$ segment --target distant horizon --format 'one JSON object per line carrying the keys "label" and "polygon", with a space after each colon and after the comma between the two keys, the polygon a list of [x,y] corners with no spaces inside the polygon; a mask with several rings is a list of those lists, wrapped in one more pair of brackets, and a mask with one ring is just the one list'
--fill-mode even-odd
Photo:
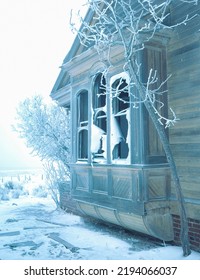
{"label": "distant horizon", "polygon": [[26,166],[15,166],[11,167],[13,166],[9,167],[11,166],[7,167],[4,167],[0,166],[0,172],[9,171],[16,171],[31,170],[39,170],[44,168],[41,166],[28,166],[30,167]]}

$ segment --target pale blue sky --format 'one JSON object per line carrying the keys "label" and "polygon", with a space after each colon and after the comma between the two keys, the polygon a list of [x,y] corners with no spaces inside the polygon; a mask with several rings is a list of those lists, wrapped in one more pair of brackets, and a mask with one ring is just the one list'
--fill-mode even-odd
{"label": "pale blue sky", "polygon": [[20,101],[29,96],[36,94],[41,94],[48,98],[55,81],[59,72],[59,67],[62,63],[63,59],[70,47],[74,37],[69,28],[69,15],[71,8],[78,11],[85,0],[5,0],[0,2],[0,34],[1,38],[0,51],[0,77],[1,85],[0,120],[0,169],[4,168],[26,168],[39,165],[39,160],[30,156],[29,153],[22,140],[17,138],[17,135],[12,130],[10,126],[14,121],[16,106]]}

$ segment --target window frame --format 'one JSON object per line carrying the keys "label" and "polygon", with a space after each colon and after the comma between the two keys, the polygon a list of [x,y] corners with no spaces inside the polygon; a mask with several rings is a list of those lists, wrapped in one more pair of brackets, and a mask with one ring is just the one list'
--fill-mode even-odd
{"label": "window frame", "polygon": [[[131,129],[130,116],[130,101],[130,79],[128,73],[124,72],[122,72],[112,76],[110,80],[110,87],[112,98],[111,97],[110,114],[111,114],[110,119],[111,119],[110,123],[111,143],[110,147],[111,161],[114,164],[130,164],[131,153],[130,138]],[[127,88],[128,99],[127,102],[127,106],[124,105],[125,109],[124,107],[121,111],[119,107],[121,106],[123,101],[118,98],[118,96],[113,96],[114,92],[115,94],[115,89],[114,84],[119,83],[117,82],[121,83],[122,80],[123,82],[120,86],[124,83],[126,83],[126,85],[120,89],[120,94],[124,93],[123,88]],[[114,147],[112,147],[112,134],[113,136],[112,130],[114,126],[116,132],[116,124],[119,129],[114,138],[119,136],[119,133],[121,133],[123,140],[121,141],[117,144],[116,143]],[[125,134],[124,136],[124,129],[123,125],[125,125],[124,121],[128,123],[126,124],[127,128]],[[127,149],[126,153],[128,154],[125,156],[119,157],[120,155],[121,154],[125,152],[125,149]],[[119,109],[116,108],[118,107]],[[125,120],[124,118],[125,115]]]}
{"label": "window frame", "polygon": [[[92,87],[92,98],[91,103],[92,110],[91,131],[91,147],[92,161],[95,162],[101,162],[106,163],[107,161],[107,132],[108,128],[107,117],[107,105],[106,84],[106,79],[103,72],[98,72],[95,76],[93,80]],[[94,147],[94,142],[96,142],[99,141],[99,147],[98,151],[93,151],[92,147]],[[101,116],[97,115],[101,114]],[[92,131],[95,130],[95,132]],[[104,151],[103,149],[104,146]]]}
{"label": "window frame", "polygon": [[[88,133],[89,125],[89,119],[88,108],[89,110],[88,90],[82,89],[84,90],[79,91],[76,98],[77,116],[77,130],[76,145],[77,153],[76,151],[77,157],[77,161],[88,161],[89,157],[89,150],[88,146],[89,140],[89,131]],[[87,154],[84,158],[80,155],[87,153]],[[83,117],[81,114],[83,111]],[[85,131],[87,131],[87,134],[85,134]]]}
{"label": "window frame", "polygon": [[[138,109],[133,108],[134,96],[138,96],[137,88],[130,85],[130,78],[127,72],[119,72],[116,74],[111,75],[111,73],[105,76],[104,71],[96,73],[88,86],[89,89],[84,89],[78,92],[76,101],[77,103],[77,142],[76,146],[77,152],[76,161],[87,161],[88,163],[109,164],[121,164],[125,165],[136,164],[158,164],[167,162],[166,157],[164,153],[159,153],[155,155],[151,155],[149,146],[151,141],[155,138],[159,141],[158,133],[151,130],[156,129],[150,123],[151,121],[148,113],[143,103],[138,104]],[[161,74],[160,82],[161,81],[165,80],[167,75],[166,60],[166,50],[164,46],[155,48],[146,44],[140,56],[140,61],[143,66],[141,73],[141,80],[144,84],[147,77],[148,70],[153,64],[148,62],[155,59]],[[112,122],[113,114],[116,121],[118,119],[125,119],[121,122],[126,125],[126,131],[124,136],[127,149],[128,149],[127,154],[119,158],[119,156],[112,156],[113,149],[112,144]],[[126,83],[125,87],[128,87],[127,102],[130,104],[126,106],[121,106],[119,101],[113,100],[113,85],[123,79]],[[93,153],[91,150],[93,141],[92,128],[93,125],[104,131],[99,137],[98,141],[102,141],[104,144],[103,154],[102,151]],[[88,158],[82,158],[80,156],[81,152],[79,151],[80,145],[79,135],[82,130],[87,130],[87,146]],[[80,119],[80,106],[81,100],[77,99],[83,92],[87,92],[87,105],[83,114],[86,115],[86,108],[87,110],[87,118]],[[167,92],[164,96],[164,113],[167,117],[168,103]],[[100,90],[100,94],[105,95],[105,96],[98,100],[98,94],[102,79],[104,88]],[[157,51],[159,55],[155,58],[151,56],[151,50]],[[99,147],[103,147],[102,142]],[[117,145],[120,146],[120,141]]]}

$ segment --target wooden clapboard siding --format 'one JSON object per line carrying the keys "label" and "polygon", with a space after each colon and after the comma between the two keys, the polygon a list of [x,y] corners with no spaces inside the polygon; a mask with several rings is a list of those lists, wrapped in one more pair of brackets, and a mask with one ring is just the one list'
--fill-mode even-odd
{"label": "wooden clapboard siding", "polygon": [[[173,135],[171,135],[171,144],[187,144],[189,141],[191,144],[195,143],[193,144],[197,143],[199,146],[200,140],[200,132],[195,128],[193,133],[193,129],[192,128],[189,132],[188,130],[184,135],[184,131],[182,129],[175,131],[178,133]],[[194,136],[196,133],[197,135],[194,138]],[[193,135],[193,137],[190,136]]]}
{"label": "wooden clapboard siding", "polygon": [[[171,23],[173,24],[180,23],[180,21],[185,19],[187,14],[190,17],[200,13],[200,4],[198,3],[197,5],[191,4],[186,5],[181,1],[172,1],[170,8]],[[186,30],[184,27],[183,28],[186,32]]]}
{"label": "wooden clapboard siding", "polygon": [[[186,156],[188,157],[184,156],[186,157],[180,157],[176,159],[176,164],[177,162],[178,166],[189,167],[187,166],[193,167],[200,168],[200,157],[196,157],[194,161],[194,157]],[[191,179],[191,181],[200,182],[196,180],[196,177],[193,177],[189,176]],[[199,171],[199,175],[200,177],[200,173]]]}
{"label": "wooden clapboard siding", "polygon": [[[200,31],[200,5],[194,6],[187,5],[187,11],[185,10],[186,6],[181,4],[181,1],[174,1],[171,10],[171,19],[173,23],[179,22],[182,19],[187,15],[191,16],[198,15],[185,26],[181,26],[175,29],[168,46],[167,58],[168,64],[168,74],[172,75],[168,83],[169,95],[168,93],[169,107],[173,108],[178,118],[180,119],[174,127],[169,130],[169,137],[171,146],[176,163],[184,195],[187,200],[194,200],[196,203],[200,198]],[[172,183],[172,195],[176,193]],[[192,208],[192,204],[190,204],[190,209],[189,214],[193,213]]]}
{"label": "wooden clapboard siding", "polygon": [[[195,117],[191,117],[187,119],[183,119],[183,118],[179,120],[176,126],[178,127],[171,129],[171,137],[176,133],[174,132],[179,131],[179,135],[180,133],[180,128],[182,131],[182,136],[186,135],[191,135],[191,137],[196,135],[198,133],[200,121],[200,116]],[[171,142],[172,144],[173,142],[173,138]],[[190,106],[190,104],[187,105]],[[190,134],[191,133],[193,134]]]}
{"label": "wooden clapboard siding", "polygon": [[181,144],[171,144],[171,147],[173,151],[175,157],[179,157],[183,155],[184,153],[187,157],[189,156],[194,158],[194,159],[199,156],[200,156],[200,147],[199,143],[189,143],[183,144],[179,143]]}
{"label": "wooden clapboard siding", "polygon": [[[199,199],[199,191],[197,186],[199,185],[196,183],[192,183],[188,180],[189,181],[185,181],[183,178],[181,181],[181,185],[184,197],[185,197],[186,202],[192,199],[192,200],[196,200],[195,201]],[[172,195],[176,196],[176,193],[174,188],[172,187],[171,193],[172,191]],[[192,218],[194,218],[193,216]]]}

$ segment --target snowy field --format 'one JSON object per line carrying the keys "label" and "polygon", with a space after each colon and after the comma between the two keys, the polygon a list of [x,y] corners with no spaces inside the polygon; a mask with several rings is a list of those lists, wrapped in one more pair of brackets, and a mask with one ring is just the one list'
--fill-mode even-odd
{"label": "snowy field", "polygon": [[41,174],[32,175],[31,177],[27,175],[17,179],[13,185],[4,178],[0,183],[0,259],[3,260],[200,260],[200,254],[193,251],[191,255],[186,258],[182,257],[182,248],[159,242],[154,242],[147,237],[142,237],[134,233],[131,234],[120,228],[103,225],[99,223],[95,223],[72,214],[66,213],[63,210],[57,209],[51,197],[46,190]]}

